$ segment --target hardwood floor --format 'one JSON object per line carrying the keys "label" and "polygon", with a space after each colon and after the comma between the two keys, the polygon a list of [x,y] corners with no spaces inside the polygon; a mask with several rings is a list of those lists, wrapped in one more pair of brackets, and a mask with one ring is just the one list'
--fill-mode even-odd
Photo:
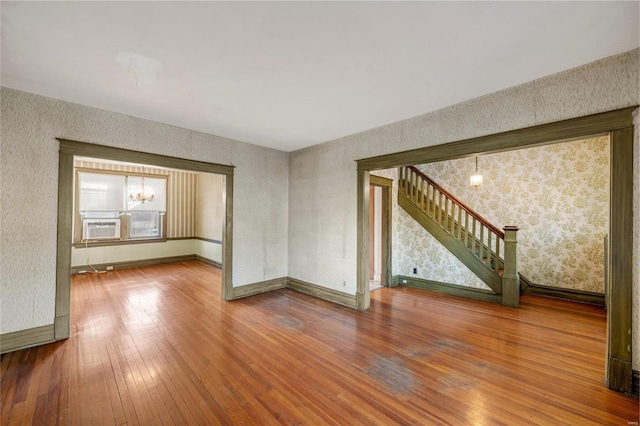
{"label": "hardwood floor", "polygon": [[220,271],[195,261],[72,278],[72,336],[68,340],[2,355],[1,363],[1,424],[62,424],[85,425],[112,424],[348,424],[557,425],[628,425],[638,421],[638,400],[607,390],[602,385],[604,364],[605,314],[599,307],[524,295],[520,310],[408,288],[382,289],[372,293],[371,310],[359,312],[286,289],[225,303],[220,298]]}

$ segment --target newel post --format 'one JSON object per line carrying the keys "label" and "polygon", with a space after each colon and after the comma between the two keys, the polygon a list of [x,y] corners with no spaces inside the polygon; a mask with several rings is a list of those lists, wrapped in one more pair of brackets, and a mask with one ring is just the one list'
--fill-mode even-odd
{"label": "newel post", "polygon": [[518,307],[519,303],[520,287],[517,263],[517,236],[518,226],[504,226],[504,271],[502,277],[502,305],[513,307]]}

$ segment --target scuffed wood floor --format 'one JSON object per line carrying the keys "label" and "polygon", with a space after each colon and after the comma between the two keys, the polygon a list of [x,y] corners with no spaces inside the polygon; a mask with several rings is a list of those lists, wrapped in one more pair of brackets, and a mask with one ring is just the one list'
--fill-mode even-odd
{"label": "scuffed wood floor", "polygon": [[337,424],[566,425],[626,425],[638,421],[638,400],[607,390],[602,385],[604,366],[605,312],[597,307],[525,295],[520,310],[408,288],[382,289],[372,293],[371,311],[359,312],[285,289],[231,302],[220,301],[220,271],[196,262],[188,262],[72,278],[72,337],[68,340],[3,355],[1,361],[1,424],[70,424],[75,425],[122,424]]}

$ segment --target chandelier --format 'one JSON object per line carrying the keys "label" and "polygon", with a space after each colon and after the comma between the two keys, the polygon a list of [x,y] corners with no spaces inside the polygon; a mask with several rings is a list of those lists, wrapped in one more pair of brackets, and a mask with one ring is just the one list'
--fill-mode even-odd
{"label": "chandelier", "polygon": [[155,199],[155,194],[153,189],[145,187],[145,178],[146,177],[142,176],[140,186],[133,191],[129,192],[129,200],[132,202],[139,202],[143,204],[148,201],[149,202],[153,202]]}
{"label": "chandelier", "polygon": [[470,185],[475,187],[476,189],[480,186],[481,186],[483,182],[483,178],[482,174],[479,173],[478,168],[478,158],[476,155],[475,164],[475,173],[473,173],[470,177]]}

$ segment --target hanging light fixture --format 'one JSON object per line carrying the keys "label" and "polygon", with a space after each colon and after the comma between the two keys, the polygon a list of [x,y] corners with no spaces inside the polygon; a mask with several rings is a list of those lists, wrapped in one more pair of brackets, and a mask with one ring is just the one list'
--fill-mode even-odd
{"label": "hanging light fixture", "polygon": [[470,185],[476,187],[476,189],[480,186],[481,186],[483,182],[483,178],[482,174],[479,173],[478,168],[478,157],[476,156],[475,162],[476,164],[475,169],[475,173],[473,173],[470,177]]}
{"label": "hanging light fixture", "polygon": [[133,202],[137,201],[143,204],[148,201],[149,202],[153,202],[155,199],[155,194],[153,189],[145,187],[145,183],[144,168],[143,169],[143,175],[141,178],[141,183],[139,187],[134,191],[130,192],[129,196],[129,200]]}

